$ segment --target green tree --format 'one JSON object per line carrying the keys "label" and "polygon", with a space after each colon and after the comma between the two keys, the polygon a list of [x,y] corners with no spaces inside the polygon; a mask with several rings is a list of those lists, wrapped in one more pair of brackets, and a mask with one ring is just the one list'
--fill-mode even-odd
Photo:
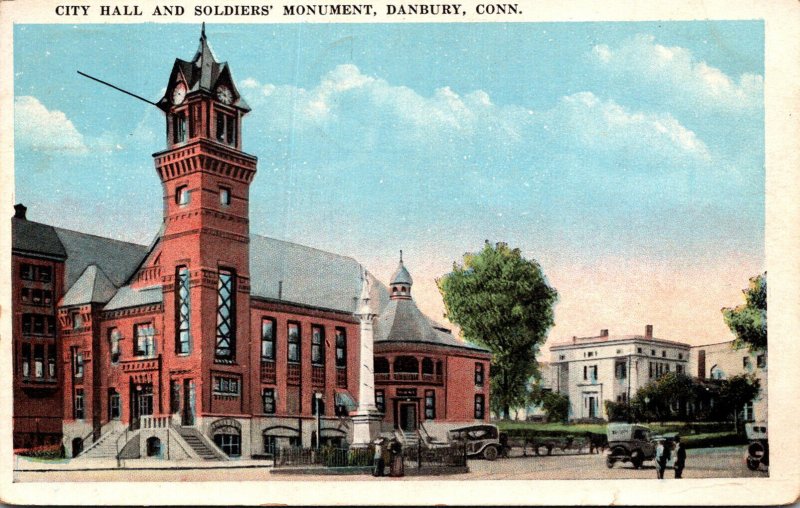
{"label": "green tree", "polygon": [[748,374],[741,374],[722,381],[718,392],[719,403],[724,410],[728,415],[733,417],[734,425],[737,433],[739,430],[739,414],[745,405],[757,397],[760,392],[760,382],[755,376]]}
{"label": "green tree", "polygon": [[569,397],[558,392],[554,392],[548,389],[543,389],[536,378],[530,388],[528,396],[528,403],[540,405],[544,411],[548,422],[566,422],[568,418],[569,408]]}
{"label": "green tree", "polygon": [[661,422],[672,419],[686,420],[688,405],[696,400],[699,387],[688,375],[670,372],[647,384],[637,391],[631,402],[631,410],[635,418],[650,421],[656,420]]}
{"label": "green tree", "polygon": [[734,347],[739,348],[748,347],[749,351],[766,350],[767,346],[767,276],[766,272],[750,279],[749,287],[743,291],[745,298],[745,304],[732,308],[725,308],[721,310],[726,324],[735,335]]}
{"label": "green tree", "polygon": [[454,263],[452,272],[436,280],[444,301],[447,319],[461,327],[465,339],[490,349],[493,356],[491,366],[491,407],[506,419],[510,417],[510,408],[526,403],[528,381],[538,374],[536,355],[550,328],[554,324],[553,307],[557,299],[557,291],[549,286],[540,266],[536,261],[523,258],[519,249],[512,249],[502,242],[493,246],[487,241],[480,253],[465,253],[462,264]]}

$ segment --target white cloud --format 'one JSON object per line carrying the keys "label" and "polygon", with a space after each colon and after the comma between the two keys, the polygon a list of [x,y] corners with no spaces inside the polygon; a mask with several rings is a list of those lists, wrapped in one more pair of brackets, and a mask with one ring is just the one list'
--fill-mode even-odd
{"label": "white cloud", "polygon": [[563,98],[560,104],[551,112],[554,122],[560,121],[581,139],[584,145],[603,151],[616,149],[627,150],[636,149],[644,155],[654,151],[666,155],[671,153],[677,156],[693,156],[706,161],[711,157],[707,146],[698,138],[694,132],[681,125],[679,121],[669,114],[647,114],[640,112],[633,112],[611,100],[603,101],[590,92],[582,92]]}
{"label": "white cloud", "polygon": [[705,161],[710,158],[709,149],[697,135],[668,113],[646,113],[627,108],[611,100],[604,100],[589,91],[564,97],[550,109],[536,112],[517,105],[496,105],[486,91],[478,90],[462,94],[447,85],[439,88],[427,97],[405,86],[393,85],[382,79],[364,74],[354,65],[341,65],[322,77],[318,85],[310,89],[285,85],[259,84],[255,94],[246,98],[254,107],[253,120],[261,128],[278,133],[280,138],[311,130],[320,133],[331,143],[350,144],[351,140],[371,143],[371,149],[390,150],[405,154],[425,154],[428,158],[470,160],[478,153],[492,164],[499,160],[513,161],[522,166],[556,146],[582,157],[591,157],[592,153],[622,152],[626,160],[658,158],[657,164],[646,164],[654,170],[671,161]]}
{"label": "white cloud", "polygon": [[669,47],[655,43],[655,36],[640,34],[613,48],[606,45],[596,45],[591,52],[591,57],[596,65],[629,84],[641,82],[663,94],[668,94],[675,100],[688,101],[690,106],[700,109],[747,110],[759,108],[763,101],[763,76],[747,73],[735,77],[729,76],[719,69],[697,59],[690,50],[680,47]]}
{"label": "white cloud", "polygon": [[20,96],[15,99],[15,131],[16,143],[33,150],[40,151],[58,152],[64,154],[85,154],[88,150],[83,136],[63,112],[56,110],[48,110],[37,98],[30,96]]}

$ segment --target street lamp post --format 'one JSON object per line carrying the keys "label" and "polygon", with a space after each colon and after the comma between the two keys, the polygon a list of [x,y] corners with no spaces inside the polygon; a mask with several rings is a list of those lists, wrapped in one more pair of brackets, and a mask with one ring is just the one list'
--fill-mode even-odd
{"label": "street lamp post", "polygon": [[315,392],[316,416],[316,420],[317,438],[316,445],[318,450],[320,448],[321,440],[321,429],[320,408],[320,404],[322,400],[323,394],[320,392]]}

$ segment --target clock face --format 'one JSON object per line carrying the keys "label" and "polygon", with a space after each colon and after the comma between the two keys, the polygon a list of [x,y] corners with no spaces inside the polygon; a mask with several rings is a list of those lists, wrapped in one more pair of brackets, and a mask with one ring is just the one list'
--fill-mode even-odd
{"label": "clock face", "polygon": [[186,94],[186,87],[184,83],[180,82],[174,87],[172,95],[172,99],[174,104],[180,104],[184,101]]}
{"label": "clock face", "polygon": [[232,92],[226,85],[221,85],[217,88],[216,93],[217,99],[224,104],[228,105],[233,102],[233,96]]}

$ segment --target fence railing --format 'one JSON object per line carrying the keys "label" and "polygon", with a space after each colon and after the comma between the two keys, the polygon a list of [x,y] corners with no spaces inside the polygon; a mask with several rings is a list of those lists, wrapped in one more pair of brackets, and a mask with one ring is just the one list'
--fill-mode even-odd
{"label": "fence railing", "polygon": [[404,447],[402,451],[407,467],[415,467],[419,468],[428,467],[463,467],[467,465],[466,448],[465,443],[459,442],[454,442],[448,444],[436,446],[421,446],[417,444]]}
{"label": "fence railing", "polygon": [[352,467],[369,466],[373,463],[374,447],[370,446],[365,448],[337,448],[333,447],[311,448],[289,447],[276,448],[273,453],[273,464],[274,468],[311,466],[334,467]]}

